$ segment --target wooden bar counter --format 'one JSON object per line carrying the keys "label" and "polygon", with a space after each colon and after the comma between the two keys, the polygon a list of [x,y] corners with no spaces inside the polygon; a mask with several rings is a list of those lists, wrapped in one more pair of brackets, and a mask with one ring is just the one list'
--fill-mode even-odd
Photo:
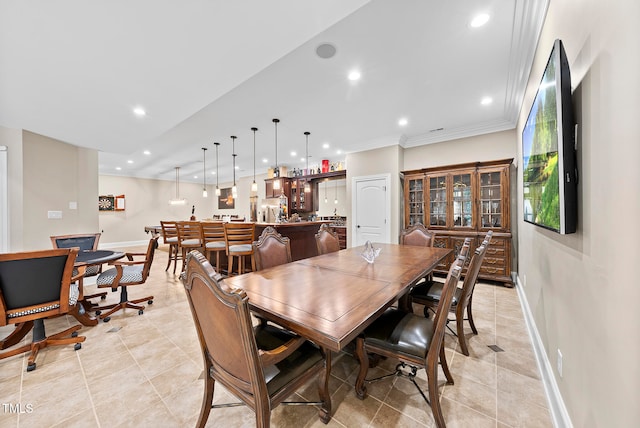
{"label": "wooden bar counter", "polygon": [[302,222],[280,223],[256,223],[255,237],[256,241],[266,227],[271,226],[275,228],[277,232],[284,236],[289,238],[290,242],[292,257],[294,261],[316,256],[318,255],[315,240],[315,235],[323,223],[332,223],[329,221],[300,221]]}

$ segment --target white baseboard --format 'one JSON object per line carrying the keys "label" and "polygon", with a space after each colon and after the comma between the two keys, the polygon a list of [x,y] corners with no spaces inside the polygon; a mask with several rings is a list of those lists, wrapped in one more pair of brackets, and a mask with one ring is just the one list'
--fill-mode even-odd
{"label": "white baseboard", "polygon": [[534,353],[542,379],[546,394],[552,419],[555,427],[560,428],[572,428],[573,425],[563,400],[556,381],[551,364],[548,358],[537,328],[521,283],[519,277],[516,277],[516,289],[519,296],[524,315],[524,319],[534,348]]}

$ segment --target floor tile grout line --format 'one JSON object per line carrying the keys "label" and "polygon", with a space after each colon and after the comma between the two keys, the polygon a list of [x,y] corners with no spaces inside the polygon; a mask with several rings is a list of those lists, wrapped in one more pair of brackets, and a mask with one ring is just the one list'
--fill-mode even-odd
{"label": "floor tile grout line", "polygon": [[83,378],[87,392],[88,397],[90,402],[92,411],[94,415],[98,428],[101,428],[101,426],[97,413],[95,404],[93,399],[84,367],[82,363],[81,355],[77,354],[77,356]]}

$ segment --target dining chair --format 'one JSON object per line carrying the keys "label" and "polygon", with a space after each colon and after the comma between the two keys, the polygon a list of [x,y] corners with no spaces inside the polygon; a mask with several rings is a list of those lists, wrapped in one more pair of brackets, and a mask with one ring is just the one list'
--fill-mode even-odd
{"label": "dining chair", "polygon": [[[44,322],[45,318],[66,314],[72,305],[76,303],[79,293],[78,289],[72,285],[72,274],[74,267],[74,262],[78,252],[77,248],[69,248],[0,254],[0,326],[14,324],[17,328],[3,342],[8,350],[0,354],[0,360],[26,352],[30,352],[27,362],[27,371],[36,370],[36,358],[40,350],[50,346],[73,344],[75,350],[79,350],[86,337],[77,334],[81,326],[76,325],[56,334],[47,336]],[[33,330],[31,343],[13,349],[9,348],[18,343],[29,330]]]}
{"label": "dining chair", "polygon": [[[81,251],[97,251],[101,233],[87,233],[85,234],[75,234],[59,235],[49,236],[54,249],[63,248],[70,248],[77,247]],[[98,275],[102,270],[102,264],[86,266],[84,273],[79,280],[79,287],[82,292],[83,286],[83,278]],[[89,299],[98,297],[102,300],[106,299],[107,292],[102,292],[83,296],[83,301],[87,306],[91,305]],[[74,267],[73,276],[75,277],[78,273],[78,269]]]}
{"label": "dining chair", "polygon": [[173,274],[175,274],[177,265],[177,261],[182,259],[182,257],[178,247],[178,236],[177,221],[160,221],[161,224],[163,241],[165,244],[169,244],[169,253],[167,265],[165,271],[169,270],[172,260],[174,263]]}
{"label": "dining chair", "polygon": [[271,226],[267,226],[262,232],[258,240],[252,243],[256,272],[270,267],[292,262],[292,258],[290,246],[290,238],[284,237]]}
{"label": "dining chair", "polygon": [[211,262],[212,260],[212,254],[215,253],[216,259],[215,268],[219,273],[221,268],[220,259],[220,253],[226,251],[226,247],[224,229],[224,223],[221,221],[200,221],[201,235],[202,236],[207,259]]}
{"label": "dining chair", "polygon": [[[472,299],[479,272],[492,236],[493,231],[489,231],[480,246],[476,248],[471,258],[464,278],[462,287],[457,287],[454,294],[450,311],[455,313],[456,327],[456,331],[452,333],[457,336],[463,355],[470,356],[464,331],[463,320],[468,321],[474,335],[479,334],[473,320],[472,309]],[[429,316],[428,311],[435,312],[438,305],[441,299],[443,287],[441,282],[433,281],[433,282],[414,288],[411,295],[412,301],[424,305],[425,316]],[[463,318],[466,310],[467,318]]]}
{"label": "dining chair", "polygon": [[[405,376],[416,386],[426,402],[430,405],[437,428],[445,428],[445,423],[438,394],[438,363],[440,363],[448,384],[453,384],[454,380],[449,370],[444,350],[444,331],[450,306],[462,269],[462,261],[458,259],[452,263],[446,279],[441,300],[433,320],[396,308],[389,308],[364,331],[356,340],[356,355],[360,364],[355,386],[356,396],[364,400],[367,396],[366,384],[391,376]],[[369,353],[399,360],[394,373],[373,379],[366,379],[370,365]],[[426,369],[428,389],[428,399],[416,381],[416,373],[419,368]]]}
{"label": "dining chair", "polygon": [[401,231],[400,240],[400,245],[407,245],[418,246],[433,247],[435,239],[435,233],[430,231],[421,223],[417,223],[408,228]]}
{"label": "dining chair", "polygon": [[245,257],[249,256],[251,259],[251,268],[255,269],[252,244],[254,240],[255,232],[255,223],[243,222],[229,222],[224,224],[226,248],[226,253],[228,257],[228,276],[233,274],[234,257],[238,257],[238,274],[244,273],[245,267]]}
{"label": "dining chair", "polygon": [[340,249],[339,237],[335,232],[331,230],[327,223],[323,223],[320,227],[318,233],[315,234],[316,245],[319,256],[320,255],[339,251]]}
{"label": "dining chair", "polygon": [[[153,303],[153,296],[148,296],[143,298],[129,299],[128,292],[128,287],[145,283],[149,274],[157,244],[158,237],[150,238],[146,253],[139,253],[129,252],[125,253],[127,260],[123,261],[119,259],[108,263],[114,267],[103,272],[97,278],[96,283],[99,288],[110,288],[115,292],[119,286],[121,290],[119,303],[106,305],[96,308],[96,315],[105,322],[109,322],[113,313],[126,308],[136,309],[141,316],[146,306],[138,304],[145,301],[150,305]],[[106,314],[101,312],[107,310]]]}
{"label": "dining chair", "polygon": [[202,249],[204,245],[200,223],[197,221],[177,221],[178,239],[178,247],[181,254],[182,262],[182,266],[181,271],[184,271],[186,254],[190,251],[196,249]]}
{"label": "dining chair", "polygon": [[313,378],[317,377],[317,385],[320,401],[306,404],[319,406],[319,416],[326,425],[331,418],[331,400],[328,388],[330,373],[329,357],[314,344],[290,332],[269,324],[253,327],[249,307],[249,300],[245,291],[240,289],[231,289],[225,285],[221,275],[215,271],[203,255],[196,251],[188,253],[186,272],[182,279],[197,332],[203,357],[205,382],[201,407],[196,426],[201,428],[206,425],[212,408],[226,407],[230,404],[213,405],[214,388],[216,381],[255,412],[257,427],[269,427],[271,411]]}

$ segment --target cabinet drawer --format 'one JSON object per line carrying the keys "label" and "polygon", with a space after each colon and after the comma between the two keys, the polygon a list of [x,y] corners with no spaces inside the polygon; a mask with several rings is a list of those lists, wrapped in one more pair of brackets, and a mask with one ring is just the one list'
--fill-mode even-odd
{"label": "cabinet drawer", "polygon": [[484,262],[480,269],[480,274],[496,275],[505,276],[506,274],[506,268],[503,266],[486,266],[485,267]]}
{"label": "cabinet drawer", "polygon": [[[500,238],[492,237],[489,247],[490,248],[505,248],[506,246],[506,239],[502,238]],[[479,237],[480,241],[484,239],[484,235],[480,235]]]}
{"label": "cabinet drawer", "polygon": [[482,267],[504,268],[506,267],[506,261],[504,258],[498,257],[489,257],[485,256],[484,261],[483,259]]}
{"label": "cabinet drawer", "polygon": [[484,257],[499,257],[504,258],[506,253],[505,248],[496,247],[490,246],[486,251],[486,256]]}

